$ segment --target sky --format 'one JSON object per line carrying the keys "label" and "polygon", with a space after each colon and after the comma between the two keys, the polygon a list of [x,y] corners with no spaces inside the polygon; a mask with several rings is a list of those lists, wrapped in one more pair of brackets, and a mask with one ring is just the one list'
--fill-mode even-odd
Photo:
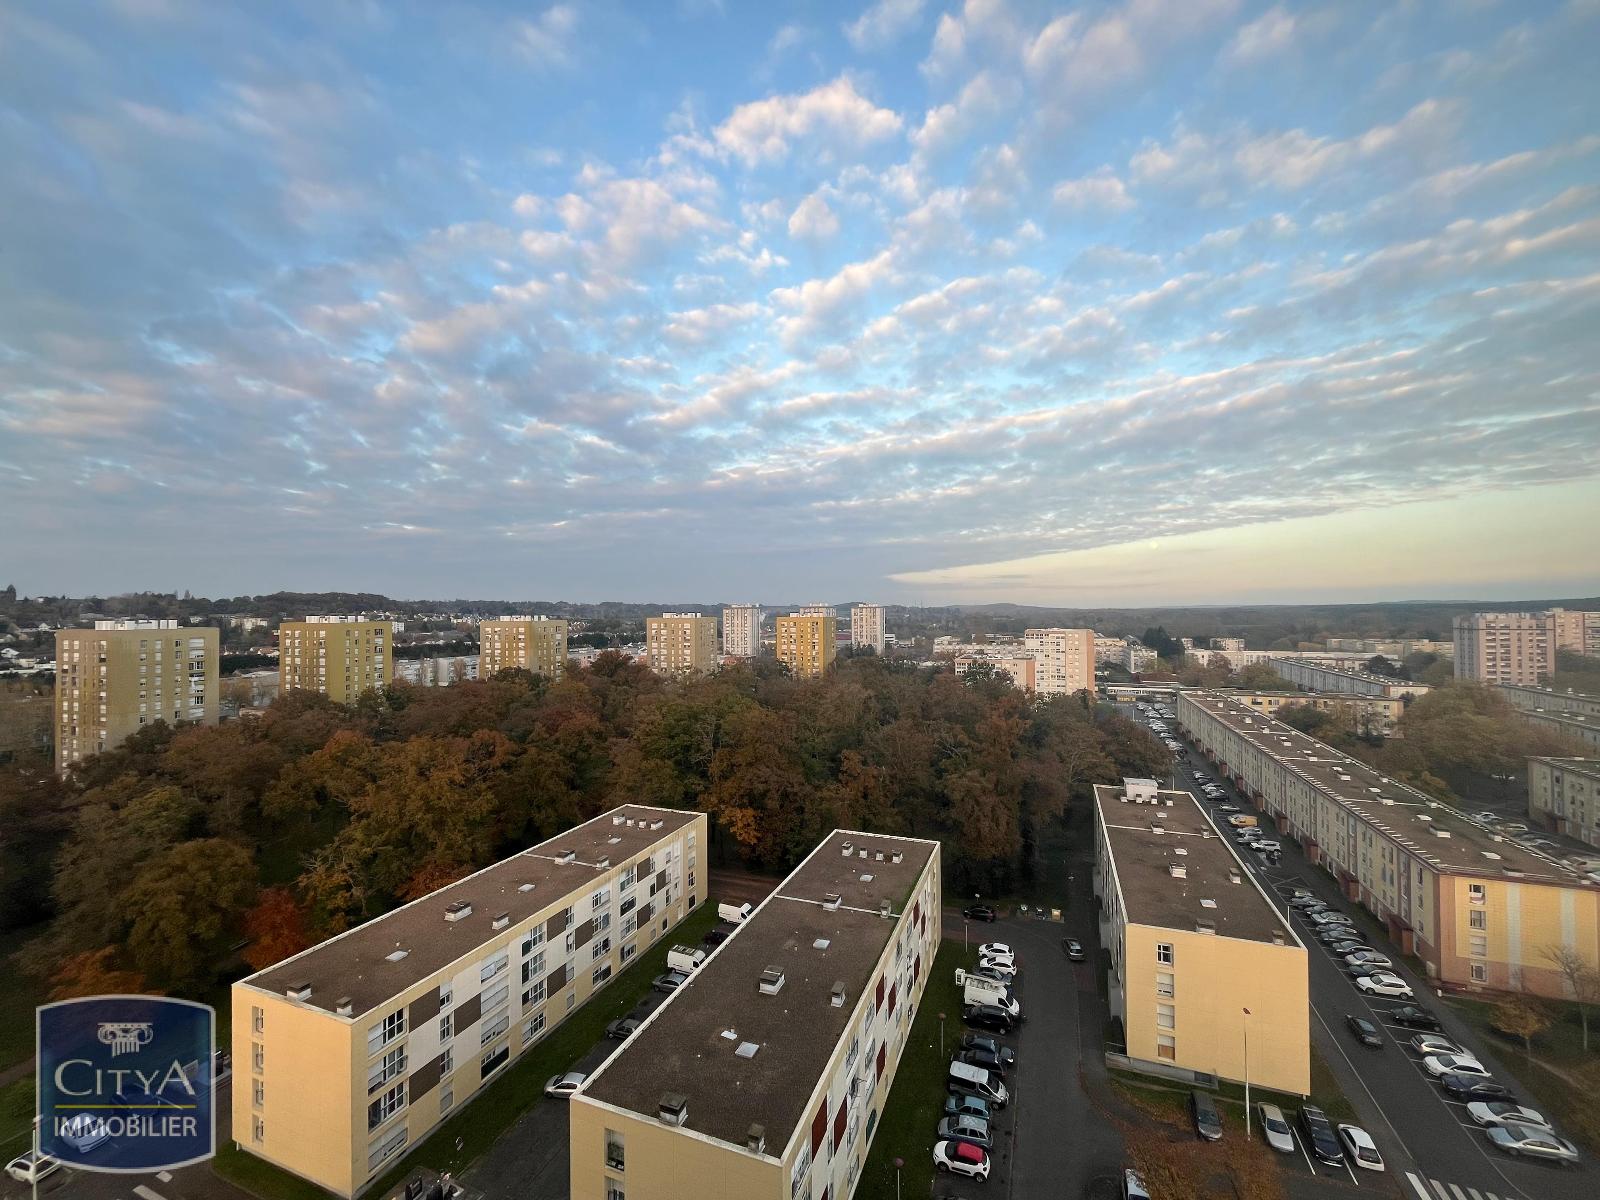
{"label": "sky", "polygon": [[1592,82],[1600,0],[1261,3],[1248,0],[657,2],[566,4],[0,0],[0,519],[8,579],[25,592],[368,590],[405,598],[1003,601],[1060,605],[1576,595],[1600,589],[1600,91]]}

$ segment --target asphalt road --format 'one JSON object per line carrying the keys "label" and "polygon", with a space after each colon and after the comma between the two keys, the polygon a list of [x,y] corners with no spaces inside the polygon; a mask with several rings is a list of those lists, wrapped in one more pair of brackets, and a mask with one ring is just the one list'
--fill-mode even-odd
{"label": "asphalt road", "polygon": [[[1469,1120],[1464,1105],[1450,1101],[1424,1070],[1408,1043],[1415,1032],[1385,1020],[1389,1010],[1405,1001],[1364,997],[1299,916],[1290,919],[1308,948],[1313,1040],[1337,1077],[1408,1200],[1591,1200],[1600,1193],[1600,1173],[1590,1161],[1574,1171],[1509,1158],[1490,1148],[1482,1131]],[[1384,939],[1380,924],[1358,906],[1341,898],[1332,878],[1306,861],[1293,840],[1281,834],[1282,862],[1270,868],[1248,849],[1239,852],[1247,867],[1286,911],[1288,889],[1301,885],[1353,917],[1367,945],[1390,952],[1398,974],[1412,985],[1418,1005],[1431,1011],[1442,1023],[1445,1035],[1465,1048],[1532,1107],[1539,1107],[1536,1098],[1522,1093],[1491,1051],[1407,965]],[[1362,1047],[1346,1029],[1345,1016],[1362,1015],[1384,1026],[1385,1046],[1380,1050]],[[1191,772],[1197,768],[1215,777],[1217,772],[1186,744],[1178,787],[1196,791]],[[1229,788],[1229,801],[1250,812],[1254,808]]]}

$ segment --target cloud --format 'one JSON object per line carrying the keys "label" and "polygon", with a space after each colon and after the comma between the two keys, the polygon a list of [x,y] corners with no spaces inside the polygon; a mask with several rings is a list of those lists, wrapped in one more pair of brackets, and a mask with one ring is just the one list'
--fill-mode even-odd
{"label": "cloud", "polygon": [[1128,0],[1087,21],[1081,13],[1071,12],[1054,18],[1026,42],[1022,52],[1023,66],[1035,83],[1045,89],[1055,103],[1070,104],[1084,98],[1098,96],[1143,74],[1154,56],[1161,55],[1184,40],[1202,34],[1232,14],[1237,0]]}
{"label": "cloud", "polygon": [[1292,45],[1298,29],[1297,17],[1279,4],[1240,28],[1223,53],[1222,60],[1232,65],[1247,66],[1278,55]]}
{"label": "cloud", "polygon": [[513,21],[511,44],[520,55],[536,66],[562,68],[571,65],[574,39],[578,24],[578,12],[572,5],[558,4],[547,9],[535,18]]}
{"label": "cloud", "polygon": [[787,226],[790,237],[805,240],[823,241],[833,238],[838,232],[841,225],[824,198],[818,193],[813,193],[799,204],[789,219]]}
{"label": "cloud", "polygon": [[1052,200],[1057,207],[1075,211],[1096,210],[1115,213],[1132,208],[1136,202],[1128,192],[1124,183],[1110,167],[1101,167],[1091,175],[1058,183],[1052,191]]}
{"label": "cloud", "polygon": [[845,24],[843,30],[847,39],[856,50],[862,52],[883,48],[915,28],[920,21],[926,0],[875,0],[856,20]]}
{"label": "cloud", "polygon": [[899,115],[888,109],[879,107],[858,93],[851,79],[842,76],[807,93],[771,97],[739,106],[713,133],[717,147],[750,166],[783,160],[797,142],[807,142],[823,157],[838,157],[899,135],[903,125]]}

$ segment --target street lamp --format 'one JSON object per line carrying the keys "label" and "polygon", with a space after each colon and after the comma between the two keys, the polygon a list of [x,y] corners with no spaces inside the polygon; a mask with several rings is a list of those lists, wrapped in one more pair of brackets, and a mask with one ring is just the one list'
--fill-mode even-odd
{"label": "street lamp", "polygon": [[901,1171],[904,1165],[904,1159],[897,1157],[893,1160],[896,1173],[896,1200],[900,1200],[901,1194]]}
{"label": "street lamp", "polygon": [[946,1014],[942,1012],[939,1013],[940,1031],[940,1045],[941,1057],[943,1056],[945,1048],[944,1029],[944,1025]]}
{"label": "street lamp", "polygon": [[1248,1019],[1251,1014],[1249,1008],[1243,1007],[1241,1021],[1243,1037],[1245,1101],[1246,1113],[1246,1132],[1248,1141],[1251,1135],[1250,1080],[1248,1046]]}

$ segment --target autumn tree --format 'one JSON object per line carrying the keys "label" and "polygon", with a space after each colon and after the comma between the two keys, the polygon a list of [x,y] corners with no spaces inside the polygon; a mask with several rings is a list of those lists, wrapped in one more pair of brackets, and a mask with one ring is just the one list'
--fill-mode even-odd
{"label": "autumn tree", "polygon": [[49,1000],[56,1001],[89,996],[145,994],[148,990],[142,973],[118,967],[117,962],[120,952],[118,947],[108,946],[95,950],[80,952],[67,957],[50,976]]}
{"label": "autumn tree", "polygon": [[222,954],[240,929],[243,917],[257,890],[257,869],[250,853],[240,846],[217,838],[186,841],[161,852],[142,868],[122,896],[121,904],[128,920],[127,948],[137,968],[156,983],[184,989],[204,985],[221,967]]}
{"label": "autumn tree", "polygon": [[244,918],[244,932],[251,942],[244,952],[244,959],[256,970],[262,970],[297,953],[313,943],[306,926],[305,913],[289,889],[280,886],[262,890],[257,901]]}
{"label": "autumn tree", "polygon": [[1577,1005],[1582,1031],[1582,1045],[1586,1052],[1589,1048],[1588,1008],[1600,998],[1600,970],[1574,946],[1553,943],[1540,949],[1540,956],[1560,974],[1566,992]]}
{"label": "autumn tree", "polygon": [[1531,1059],[1531,1040],[1550,1027],[1551,1019],[1548,1010],[1532,996],[1513,994],[1498,1002],[1492,1011],[1491,1026],[1498,1031],[1523,1040],[1526,1056]]}

